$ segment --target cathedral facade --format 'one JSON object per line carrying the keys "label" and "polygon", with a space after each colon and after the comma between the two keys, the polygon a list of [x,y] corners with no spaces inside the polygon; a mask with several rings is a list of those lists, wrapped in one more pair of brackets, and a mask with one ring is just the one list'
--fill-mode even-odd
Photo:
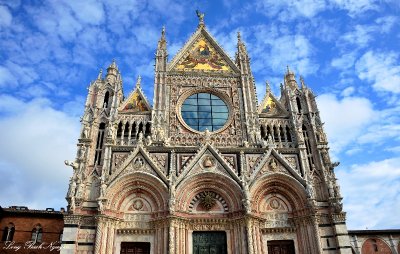
{"label": "cathedral facade", "polygon": [[77,159],[65,163],[73,168],[67,197],[69,214],[65,216],[61,253],[85,253],[108,254],[113,253],[190,254],[283,254],[352,253],[346,223],[346,215],[342,208],[340,190],[334,172],[335,163],[330,160],[327,140],[314,95],[301,78],[298,84],[293,72],[288,69],[284,76],[279,98],[272,94],[267,83],[265,98],[258,104],[255,85],[245,44],[238,34],[237,51],[234,61],[230,58],[207,30],[203,18],[199,13],[199,26],[179,52],[169,62],[164,28],[158,43],[155,60],[154,99],[151,105],[142,91],[140,78],[128,97],[124,99],[121,75],[115,62],[108,67],[105,76],[101,73],[90,85],[82,121],[82,129],[77,146]]}

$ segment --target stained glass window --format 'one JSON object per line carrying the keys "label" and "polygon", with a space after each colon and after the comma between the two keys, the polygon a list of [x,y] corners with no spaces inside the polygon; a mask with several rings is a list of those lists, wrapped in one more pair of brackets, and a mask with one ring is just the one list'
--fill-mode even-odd
{"label": "stained glass window", "polygon": [[186,124],[195,130],[203,132],[207,129],[210,131],[215,131],[222,128],[228,120],[229,113],[228,108],[225,102],[217,96],[209,93],[197,93],[190,96],[186,99],[182,105],[181,110],[182,117]]}

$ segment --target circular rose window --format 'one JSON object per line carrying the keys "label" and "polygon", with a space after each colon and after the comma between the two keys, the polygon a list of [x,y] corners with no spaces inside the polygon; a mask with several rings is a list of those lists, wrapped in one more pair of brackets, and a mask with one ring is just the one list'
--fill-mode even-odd
{"label": "circular rose window", "polygon": [[228,119],[229,115],[228,107],[224,101],[217,96],[213,94],[209,93],[197,93],[188,97],[183,103],[181,107],[181,114],[182,118],[187,125],[191,128],[197,131],[203,132],[207,129],[210,131],[216,131],[222,128],[226,123]]}

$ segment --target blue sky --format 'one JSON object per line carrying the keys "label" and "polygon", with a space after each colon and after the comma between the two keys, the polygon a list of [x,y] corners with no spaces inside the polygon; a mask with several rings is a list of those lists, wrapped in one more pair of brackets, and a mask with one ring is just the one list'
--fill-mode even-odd
{"label": "blue sky", "polygon": [[142,86],[148,98],[152,101],[154,55],[161,28],[165,24],[170,60],[197,28],[196,8],[205,13],[206,26],[232,58],[236,49],[236,33],[240,30],[248,48],[260,102],[265,92],[264,82],[268,79],[276,96],[287,65],[304,78],[306,83],[315,93],[328,136],[333,159],[342,163],[335,171],[340,182],[350,229],[368,229],[400,228],[400,134],[400,2],[396,0],[258,0],[254,1],[226,0],[215,1],[127,0],[102,1],[98,0],[80,1],[9,1],[0,1],[0,206],[25,205],[31,208],[66,207],[65,197],[71,170],[62,163],[66,159],[74,159],[82,112],[88,86],[97,76],[100,68],[105,69],[115,58],[122,74],[126,96],[133,89],[137,75],[142,75]]}

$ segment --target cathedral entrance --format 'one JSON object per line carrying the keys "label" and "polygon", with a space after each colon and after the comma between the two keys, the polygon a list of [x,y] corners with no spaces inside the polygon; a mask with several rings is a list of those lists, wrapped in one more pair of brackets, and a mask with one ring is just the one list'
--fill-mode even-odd
{"label": "cathedral entrance", "polygon": [[268,250],[268,254],[295,254],[294,247],[294,242],[291,240],[276,240],[274,241],[269,241],[267,242]]}
{"label": "cathedral entrance", "polygon": [[128,254],[126,253],[133,254],[150,254],[150,243],[146,242],[122,242],[121,245],[121,254]]}
{"label": "cathedral entrance", "polygon": [[227,254],[227,243],[226,232],[220,231],[197,231],[193,232],[193,254]]}

